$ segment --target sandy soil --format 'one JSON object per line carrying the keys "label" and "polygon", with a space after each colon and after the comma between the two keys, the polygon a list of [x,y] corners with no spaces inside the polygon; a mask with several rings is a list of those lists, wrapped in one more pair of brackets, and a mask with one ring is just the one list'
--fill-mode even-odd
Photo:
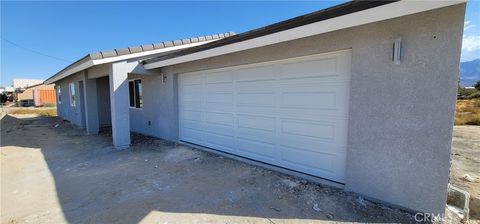
{"label": "sandy soil", "polygon": [[[450,183],[453,185],[465,190],[470,193],[471,197],[470,206],[470,212],[471,210],[470,219],[475,223],[480,223],[480,126],[455,126],[454,128],[452,148],[452,161],[450,177]],[[470,175],[473,179],[472,182],[465,180],[464,175],[466,174]]]}
{"label": "sandy soil", "polygon": [[133,145],[129,150],[118,151],[112,148],[110,134],[86,135],[84,131],[56,118],[28,118],[24,116],[20,119],[7,115],[1,121],[1,223],[166,223],[321,223],[330,222],[415,223],[412,214],[361,199],[357,195],[337,189],[308,182],[291,176],[268,170],[184,146],[175,146],[157,139],[134,135]]}

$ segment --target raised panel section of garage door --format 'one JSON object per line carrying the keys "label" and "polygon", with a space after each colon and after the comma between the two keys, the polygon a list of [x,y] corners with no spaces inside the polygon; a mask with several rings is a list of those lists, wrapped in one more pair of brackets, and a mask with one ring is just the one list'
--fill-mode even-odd
{"label": "raised panel section of garage door", "polygon": [[208,147],[260,161],[343,183],[345,170],[350,72],[350,50],[286,60],[183,74],[179,76],[179,116],[180,140]]}

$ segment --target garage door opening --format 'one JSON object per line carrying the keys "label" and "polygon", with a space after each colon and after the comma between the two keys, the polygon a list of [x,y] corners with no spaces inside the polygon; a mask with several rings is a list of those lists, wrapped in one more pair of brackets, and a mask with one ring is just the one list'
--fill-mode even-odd
{"label": "garage door opening", "polygon": [[179,132],[180,140],[263,162],[342,183],[345,177],[346,149],[348,119],[351,49],[330,53],[212,70],[181,74],[179,76]]}

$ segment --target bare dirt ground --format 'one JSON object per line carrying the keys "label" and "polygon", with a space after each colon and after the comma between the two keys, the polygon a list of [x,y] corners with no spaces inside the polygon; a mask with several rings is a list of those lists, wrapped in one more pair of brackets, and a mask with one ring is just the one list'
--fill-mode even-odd
{"label": "bare dirt ground", "polygon": [[334,188],[307,182],[297,178],[184,146],[176,146],[157,139],[134,135],[131,149],[118,151],[113,148],[108,133],[97,135],[86,135],[84,131],[55,117],[28,118],[24,115],[15,117],[6,115],[1,121],[1,223],[197,223],[323,223],[328,222],[415,223],[413,214],[359,199],[357,195]]}
{"label": "bare dirt ground", "polygon": [[[480,126],[455,126],[454,128],[452,150],[452,161],[450,177],[450,182],[451,184],[469,192],[471,196],[470,201],[470,218],[473,223],[480,223]],[[467,181],[464,177],[465,173],[469,175],[473,178],[473,181]]]}

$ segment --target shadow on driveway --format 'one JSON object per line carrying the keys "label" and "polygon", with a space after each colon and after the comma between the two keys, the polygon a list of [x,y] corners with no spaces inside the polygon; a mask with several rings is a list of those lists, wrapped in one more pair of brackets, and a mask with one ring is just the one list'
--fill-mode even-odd
{"label": "shadow on driveway", "polygon": [[105,133],[98,135],[86,135],[84,131],[58,118],[29,118],[20,119],[7,115],[1,120],[2,172],[2,222],[20,222],[53,223],[58,222],[81,223],[136,223],[140,222],[197,223],[306,223],[331,221],[346,222],[415,222],[411,214],[358,199],[356,195],[333,188],[310,183],[297,178],[264,169],[184,146],[175,146],[158,139],[133,134],[133,145],[129,150],[117,151],[111,146],[111,137]]}

